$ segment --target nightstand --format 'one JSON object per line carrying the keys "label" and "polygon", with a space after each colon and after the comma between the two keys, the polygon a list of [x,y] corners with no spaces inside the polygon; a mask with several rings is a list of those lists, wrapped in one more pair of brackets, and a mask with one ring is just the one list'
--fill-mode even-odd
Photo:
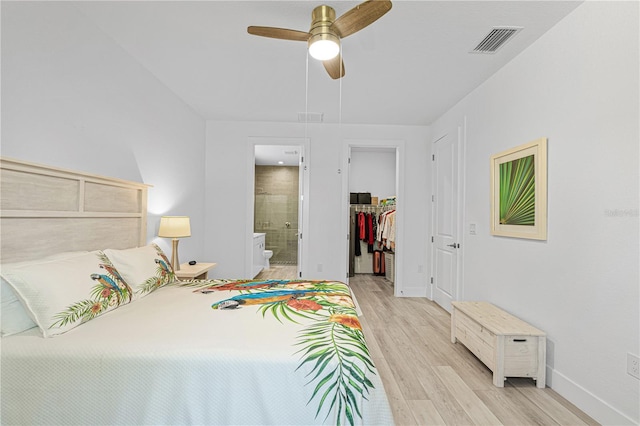
{"label": "nightstand", "polygon": [[216,267],[217,263],[197,263],[194,265],[190,265],[187,263],[182,263],[180,266],[180,270],[175,271],[176,277],[181,280],[200,279],[207,279],[208,271]]}

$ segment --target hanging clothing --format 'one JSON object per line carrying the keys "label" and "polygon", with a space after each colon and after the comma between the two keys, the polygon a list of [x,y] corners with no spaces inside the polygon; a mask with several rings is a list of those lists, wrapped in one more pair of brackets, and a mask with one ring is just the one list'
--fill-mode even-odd
{"label": "hanging clothing", "polygon": [[386,248],[391,250],[395,248],[395,210],[392,210],[381,213],[379,217],[379,223],[377,235],[377,241],[380,241]]}
{"label": "hanging clothing", "polygon": [[387,219],[389,223],[387,236],[385,248],[392,250],[396,249],[395,248],[395,238],[396,230],[395,221],[396,211],[394,210],[387,215]]}
{"label": "hanging clothing", "polygon": [[366,213],[361,213],[363,214],[364,228],[364,232],[361,236],[361,240],[366,242],[368,239],[369,229],[369,225],[368,218]]}
{"label": "hanging clothing", "polygon": [[370,235],[369,244],[372,245],[375,243],[376,239],[378,223],[378,219],[377,215],[373,214],[372,215],[372,227]]}
{"label": "hanging clothing", "polygon": [[366,223],[366,237],[367,249],[368,253],[373,253],[373,244],[374,240],[373,227],[373,215],[369,212],[366,217],[367,222]]}
{"label": "hanging clothing", "polygon": [[[354,238],[355,236],[355,232],[352,238],[352,239],[354,246],[354,256],[361,256],[362,252],[361,254],[360,238]],[[360,216],[358,212],[355,213],[354,223],[358,225],[358,233],[359,231],[359,218]]]}
{"label": "hanging clothing", "polygon": [[365,238],[365,217],[363,212],[359,212],[358,215],[358,219],[357,223],[358,225],[359,235],[358,239],[360,239],[361,240]]}
{"label": "hanging clothing", "polygon": [[[349,233],[354,237],[349,247],[350,255],[350,275],[358,273],[373,273],[380,276],[386,276],[385,252],[395,249],[395,212],[394,206],[365,206],[361,212],[356,210],[360,207],[352,205],[350,209],[350,221],[352,228]],[[365,256],[371,256],[371,264],[369,259]],[[366,252],[363,244],[367,245]]]}

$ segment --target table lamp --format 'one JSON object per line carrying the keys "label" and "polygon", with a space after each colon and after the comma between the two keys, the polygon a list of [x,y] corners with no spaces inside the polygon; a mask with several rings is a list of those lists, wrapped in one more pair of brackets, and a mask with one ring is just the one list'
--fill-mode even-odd
{"label": "table lamp", "polygon": [[174,271],[180,270],[180,263],[178,257],[178,248],[179,238],[191,237],[190,222],[189,216],[162,216],[160,222],[158,236],[165,238],[172,238],[172,250],[171,265]]}

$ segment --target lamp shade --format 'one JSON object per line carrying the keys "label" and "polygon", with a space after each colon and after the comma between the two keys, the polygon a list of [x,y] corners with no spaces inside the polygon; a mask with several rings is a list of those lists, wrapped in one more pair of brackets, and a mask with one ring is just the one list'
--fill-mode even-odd
{"label": "lamp shade", "polygon": [[165,238],[182,238],[191,236],[190,223],[189,217],[185,216],[162,216],[160,222],[158,236]]}

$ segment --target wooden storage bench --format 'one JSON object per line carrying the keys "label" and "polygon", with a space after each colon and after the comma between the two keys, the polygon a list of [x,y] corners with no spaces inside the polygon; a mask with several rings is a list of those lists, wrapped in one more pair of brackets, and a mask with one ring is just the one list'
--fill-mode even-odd
{"label": "wooden storage bench", "polygon": [[487,302],[467,302],[453,301],[452,305],[451,328],[451,340],[454,344],[458,339],[493,372],[493,385],[503,388],[505,377],[529,377],[534,379],[538,388],[545,388],[546,360],[546,334],[540,330]]}

